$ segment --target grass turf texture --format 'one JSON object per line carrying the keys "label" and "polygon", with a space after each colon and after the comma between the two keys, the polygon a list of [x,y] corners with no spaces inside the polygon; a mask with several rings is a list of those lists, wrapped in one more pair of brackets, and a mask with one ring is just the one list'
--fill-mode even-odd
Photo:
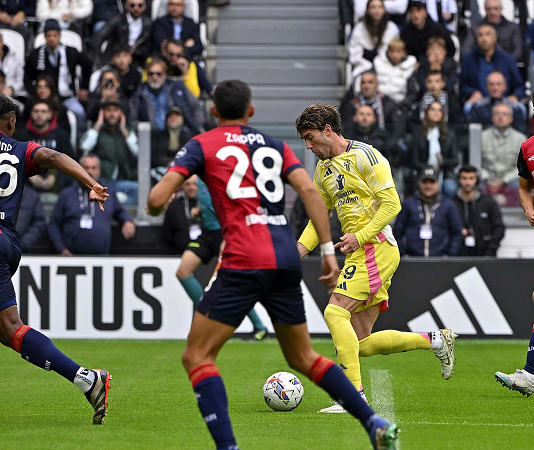
{"label": "grass turf texture", "polygon": [[[181,366],[180,357],[185,342],[167,341],[58,341],[56,345],[76,361],[88,367],[107,368],[113,375],[108,416],[103,427],[91,425],[92,409],[78,389],[54,373],[47,373],[21,360],[19,355],[4,348],[1,358],[0,405],[0,446],[1,450],[20,449],[146,449],[210,449],[214,446],[198,411],[188,378]],[[457,342],[457,363],[454,376],[447,382],[441,379],[439,362],[431,352],[420,351],[362,359],[363,382],[369,400],[378,412],[387,415],[393,414],[402,430],[400,442],[402,449],[532,449],[534,433],[533,421],[534,399],[507,390],[495,382],[493,375],[497,369],[509,373],[523,366],[527,341],[470,341]],[[276,371],[289,370],[275,340],[248,343],[233,339],[223,348],[218,364],[226,384],[235,434],[241,449],[310,449],[371,448],[363,427],[347,414],[317,414],[317,410],[331,404],[328,395],[298,373],[305,388],[304,402],[294,411],[286,413],[271,411],[264,402],[261,390],[267,377]],[[314,340],[314,349],[333,359],[333,346],[329,340]],[[384,388],[389,380],[393,391],[379,397],[375,391]]]}

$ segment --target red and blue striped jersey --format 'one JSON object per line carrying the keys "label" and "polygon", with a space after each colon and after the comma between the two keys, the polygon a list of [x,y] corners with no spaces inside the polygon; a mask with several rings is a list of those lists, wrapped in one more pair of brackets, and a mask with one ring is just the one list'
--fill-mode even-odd
{"label": "red and blue striped jersey", "polygon": [[302,166],[289,146],[284,142],[270,137],[253,128],[246,126],[226,125],[201,134],[189,141],[177,154],[169,169],[181,173],[187,177],[193,174],[199,175],[208,187],[226,241],[221,268],[242,270],[273,269],[301,270],[300,260],[289,223],[284,214],[285,198],[284,182],[291,171]]}
{"label": "red and blue striped jersey", "polygon": [[32,142],[20,142],[5,135],[0,132],[0,230],[10,230],[15,236],[19,236],[15,228],[22,197],[24,186],[26,179],[43,171],[36,166],[33,159],[35,151],[42,147]]}

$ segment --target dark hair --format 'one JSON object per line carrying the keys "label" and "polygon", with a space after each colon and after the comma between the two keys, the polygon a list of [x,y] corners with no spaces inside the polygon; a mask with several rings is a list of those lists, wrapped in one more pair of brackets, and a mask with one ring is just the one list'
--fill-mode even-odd
{"label": "dark hair", "polygon": [[128,44],[119,44],[112,48],[112,56],[114,56],[121,53],[126,53],[130,54],[131,48]]}
{"label": "dark hair", "polygon": [[213,94],[213,98],[215,106],[220,117],[224,119],[234,120],[243,118],[244,117],[251,102],[251,91],[249,87],[245,82],[238,80],[225,80],[218,84]]}
{"label": "dark hair", "polygon": [[[369,13],[369,7],[372,0],[368,0],[364,17],[362,20],[365,27],[369,33],[371,37],[377,39],[376,47],[379,47],[382,43],[382,39],[387,27],[389,21],[389,17],[387,11],[377,25],[375,24]],[[377,0],[381,2],[385,10],[385,8],[383,0]]]}
{"label": "dark hair", "polygon": [[478,179],[479,173],[479,171],[475,166],[467,164],[465,164],[461,166],[458,172],[458,176],[459,176],[463,173],[461,172],[471,173],[475,173]]}
{"label": "dark hair", "polygon": [[6,75],[4,71],[0,70],[0,79],[3,79],[5,82],[6,78]]}
{"label": "dark hair", "polygon": [[441,122],[437,124],[440,133],[440,137],[444,137],[448,134],[448,130],[447,121],[445,115],[444,106],[440,102],[436,100],[431,103],[426,107],[424,117],[422,123],[422,132],[426,139],[427,133],[431,125],[427,115],[430,108],[433,104],[438,103],[442,108],[442,118]]}
{"label": "dark hair", "polygon": [[443,81],[445,81],[445,77],[443,73],[441,71],[435,70],[431,70],[426,74],[425,81],[429,76],[436,75],[440,75]]}
{"label": "dark hair", "polygon": [[1,95],[0,96],[0,118],[4,118],[7,114],[14,113],[16,113],[16,108],[14,103],[8,97]]}
{"label": "dark hair", "polygon": [[40,73],[37,77],[34,91],[32,95],[32,100],[34,103],[42,100],[37,95],[37,84],[41,81],[45,81],[49,88],[51,92],[49,99],[45,99],[47,100],[53,112],[57,115],[59,112],[61,104],[59,100],[57,88],[51,76],[45,73]]}
{"label": "dark hair", "polygon": [[299,133],[308,129],[317,129],[321,132],[328,124],[336,134],[341,135],[341,117],[335,106],[317,103],[310,106],[305,109],[296,120],[296,128]]}
{"label": "dark hair", "polygon": [[152,59],[146,63],[146,69],[147,71],[152,67],[157,64],[162,66],[165,73],[166,75],[168,72],[168,66],[166,62],[162,59],[158,58],[154,58]]}
{"label": "dark hair", "polygon": [[114,77],[119,83],[120,86],[120,77],[116,70],[111,68],[110,69],[108,65],[108,68],[105,68],[100,74],[98,85],[98,87],[101,87],[102,82],[106,73],[111,73]]}
{"label": "dark hair", "polygon": [[34,107],[39,104],[45,104],[52,112],[52,109],[50,103],[46,100],[37,100],[36,103],[35,101],[31,107],[32,111]]}

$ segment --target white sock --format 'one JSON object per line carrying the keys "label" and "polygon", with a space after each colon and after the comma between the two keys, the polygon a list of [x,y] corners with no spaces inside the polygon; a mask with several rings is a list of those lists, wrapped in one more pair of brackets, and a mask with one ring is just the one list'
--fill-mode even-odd
{"label": "white sock", "polygon": [[75,376],[73,383],[84,393],[88,392],[94,384],[95,380],[95,372],[89,369],[83,368],[85,367],[80,367]]}
{"label": "white sock", "polygon": [[431,339],[431,349],[434,350],[438,350],[441,348],[442,344],[442,336],[440,331],[435,331],[428,333]]}

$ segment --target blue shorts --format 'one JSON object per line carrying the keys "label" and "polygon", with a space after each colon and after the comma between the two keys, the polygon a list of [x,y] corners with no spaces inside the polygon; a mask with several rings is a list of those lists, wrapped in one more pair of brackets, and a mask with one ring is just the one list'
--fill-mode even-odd
{"label": "blue shorts", "polygon": [[258,300],[265,307],[273,323],[277,323],[285,325],[294,325],[301,324],[306,322],[301,286],[302,271],[276,269],[272,270],[238,270],[220,269],[209,291],[205,292],[197,310],[202,314],[212,319],[237,328]]}
{"label": "blue shorts", "polygon": [[0,311],[16,304],[16,296],[11,278],[15,273],[18,268],[21,256],[21,251],[4,233],[0,232]]}

